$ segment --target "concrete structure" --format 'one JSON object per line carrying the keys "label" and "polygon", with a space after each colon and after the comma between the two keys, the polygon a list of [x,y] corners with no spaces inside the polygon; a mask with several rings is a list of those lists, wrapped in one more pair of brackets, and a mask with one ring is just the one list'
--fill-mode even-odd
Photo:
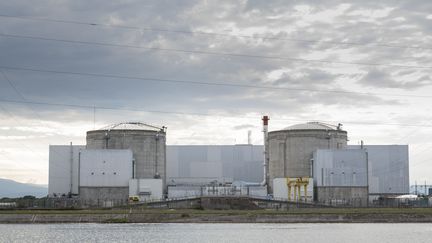
{"label": "concrete structure", "polygon": [[[409,194],[409,158],[408,145],[364,145],[363,147],[368,154],[369,193],[371,196],[376,195],[377,197],[381,195],[386,195]],[[355,146],[349,145],[348,149],[358,149],[362,146]]]}
{"label": "concrete structure", "polygon": [[368,161],[366,151],[362,149],[319,149],[314,152],[313,159],[313,174],[315,190],[315,200],[321,202],[329,202],[334,201],[346,204],[354,204],[360,206],[366,206],[368,199]]}
{"label": "concrete structure", "polygon": [[187,197],[208,196],[242,196],[263,197],[263,198],[267,196],[267,192],[266,187],[257,185],[255,186],[246,186],[224,185],[206,185],[202,186],[198,185],[179,185],[177,186],[168,186],[168,198],[183,198]]}
{"label": "concrete structure", "polygon": [[130,149],[133,153],[135,169],[135,178],[142,179],[162,178],[165,186],[166,172],[166,131],[165,127],[158,127],[136,122],[130,122],[128,123],[121,123],[113,125],[97,130],[87,132],[87,149]]}
{"label": "concrete structure", "polygon": [[85,146],[78,145],[80,146],[70,144],[72,145],[49,145],[49,182],[48,193],[49,197],[65,197],[78,194],[79,185],[78,181],[79,161],[79,154],[80,150],[85,149]]}
{"label": "concrete structure", "polygon": [[[312,178],[275,178],[273,181],[273,198],[276,200],[283,200],[296,201],[311,202],[315,199],[313,198],[314,194],[314,183]],[[303,181],[307,183],[295,183],[299,180]],[[304,186],[306,186],[306,191],[304,187]],[[297,195],[300,194],[300,197]]]}
{"label": "concrete structure", "polygon": [[300,124],[288,127],[282,130],[269,132],[268,136],[269,150],[269,173],[270,193],[272,190],[273,179],[277,178],[296,177],[311,177],[311,161],[313,152],[317,149],[334,149],[345,148],[347,144],[347,132],[342,130],[340,125],[336,127],[316,122],[312,122],[304,124]]}
{"label": "concrete structure", "polygon": [[224,178],[231,178],[235,181],[261,182],[263,178],[262,168],[263,166],[263,146],[251,145],[169,145],[167,148],[167,159],[169,166],[167,167],[168,181],[177,178],[213,178],[219,181]]}
{"label": "concrete structure", "polygon": [[138,196],[140,201],[159,200],[163,199],[163,181],[160,179],[131,179],[129,182],[129,197]]}
{"label": "concrete structure", "polygon": [[[361,206],[368,194],[378,197],[384,195],[405,194],[409,193],[408,146],[388,145],[347,146],[347,132],[341,129],[341,125],[335,126],[314,122],[296,125],[266,134],[268,117],[263,117],[264,145],[174,145],[166,147],[166,131],[164,127],[160,128],[140,123],[122,123],[96,130],[87,132],[87,146],[50,146],[49,195],[58,197],[77,196],[85,200],[117,200],[126,200],[129,195],[138,196],[143,200],[160,199],[165,192],[170,197],[203,196],[207,195],[230,196],[245,195],[263,197],[267,197],[266,185],[272,189],[275,197],[294,199],[294,188],[298,189],[297,181],[303,186],[306,178],[315,183],[314,194],[316,200],[343,202],[347,199],[360,200]],[[314,195],[308,190],[307,197]],[[274,189],[272,183],[279,183]],[[124,155],[117,157],[116,153]]]}
{"label": "concrete structure", "polygon": [[79,184],[80,188],[85,187],[126,187],[129,185],[129,181],[133,176],[133,162],[132,151],[128,150],[81,150],[80,163]]}
{"label": "concrete structure", "polygon": [[82,200],[94,202],[98,200],[106,202],[109,201],[123,201],[128,199],[128,191],[129,181],[133,175],[133,162],[132,151],[128,150],[117,150],[105,149],[103,150],[82,150],[80,153],[79,174],[79,196]]}

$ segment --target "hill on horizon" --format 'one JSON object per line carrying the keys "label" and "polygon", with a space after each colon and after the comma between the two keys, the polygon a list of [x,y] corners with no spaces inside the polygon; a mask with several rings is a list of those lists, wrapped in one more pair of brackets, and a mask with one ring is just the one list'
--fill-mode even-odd
{"label": "hill on horizon", "polygon": [[48,190],[47,186],[25,183],[21,183],[13,180],[5,179],[0,178],[0,198],[6,197],[13,198],[22,197],[27,195],[31,195],[37,197],[37,198],[44,197],[48,194]]}

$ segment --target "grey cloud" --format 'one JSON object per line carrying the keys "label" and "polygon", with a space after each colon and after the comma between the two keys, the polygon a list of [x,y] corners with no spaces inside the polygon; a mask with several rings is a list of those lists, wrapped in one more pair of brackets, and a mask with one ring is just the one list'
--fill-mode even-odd
{"label": "grey cloud", "polygon": [[[339,6],[343,1],[303,1],[299,2],[273,1],[264,3],[260,1],[240,1],[235,4],[230,1],[183,1],[179,2],[165,1],[126,1],[119,3],[76,1],[59,2],[53,5],[42,2],[39,8],[31,8],[22,1],[0,4],[3,11],[13,14],[108,23],[112,17],[120,20],[122,25],[188,30],[205,30],[218,32],[235,28],[258,28],[251,35],[287,38],[344,40],[364,43],[377,40],[389,26],[380,27],[372,23],[366,24],[346,15],[352,11],[378,9],[390,6],[396,9],[389,14],[393,17],[410,14],[397,5],[364,1],[353,2],[350,8],[337,17],[337,21],[331,24],[318,22],[311,27],[303,28],[294,26],[302,17],[293,16],[295,5],[306,4],[313,6],[312,15]],[[48,69],[185,80],[265,85],[266,74],[274,70],[289,68],[294,73],[305,73],[300,79],[289,74],[275,81],[274,85],[307,89],[339,89],[335,81],[342,74],[329,74],[326,64],[306,63],[254,58],[245,58],[149,51],[137,49],[119,48],[0,38],[0,65],[23,66]],[[67,103],[121,107],[141,107],[148,110],[173,110],[204,113],[210,111],[238,112],[285,111],[288,106],[291,112],[307,111],[309,105],[355,105],[359,102],[369,105],[387,104],[385,100],[374,97],[359,95],[338,95],[283,91],[197,85],[171,84],[146,81],[47,74],[5,70],[27,99],[51,102],[60,101]],[[81,26],[7,19],[1,26],[4,32],[59,38],[193,50],[206,50],[214,43],[214,52],[243,53],[254,55],[281,56],[297,58],[325,49],[330,50],[328,58],[336,61],[342,58],[333,52],[343,49],[351,52],[355,55],[366,51],[371,53],[368,59],[384,63],[395,55],[394,50],[377,51],[373,46],[357,47],[316,43],[252,39],[237,37],[216,37],[196,34],[192,35]],[[415,87],[415,83],[403,84],[397,83],[371,70],[368,79],[361,80],[360,85],[409,89]],[[8,98],[18,98],[4,81],[0,79],[1,95]],[[45,113],[47,109],[61,113],[65,108],[41,107],[37,110]],[[282,15],[281,19],[269,19],[268,16]],[[422,75],[422,85],[428,82],[427,76]],[[422,8],[416,8],[417,16],[422,16]],[[410,17],[406,21],[421,21],[417,18]],[[383,18],[383,24],[392,25]]]}
{"label": "grey cloud", "polygon": [[235,130],[242,130],[247,129],[256,128],[256,125],[246,124],[240,124],[242,125],[237,125],[232,128]]}
{"label": "grey cloud", "polygon": [[429,76],[425,75],[418,79],[419,80],[405,82],[401,81],[397,81],[390,75],[386,72],[376,69],[375,69],[368,72],[363,78],[359,80],[359,83],[368,86],[372,87],[387,88],[413,89],[415,89],[426,86],[432,84]]}

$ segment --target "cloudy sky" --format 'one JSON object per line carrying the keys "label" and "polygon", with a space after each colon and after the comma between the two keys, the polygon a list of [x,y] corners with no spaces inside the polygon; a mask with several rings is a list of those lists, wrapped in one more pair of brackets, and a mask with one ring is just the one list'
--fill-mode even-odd
{"label": "cloudy sky", "polygon": [[203,1],[195,0],[173,1],[163,0],[147,1],[129,0],[117,1],[51,0],[29,1],[0,1],[0,177],[26,182],[46,184],[48,180],[48,144],[85,144],[85,131],[121,121],[139,121],[168,127],[168,144],[230,144],[246,142],[248,129],[252,131],[253,144],[262,144],[260,115],[270,115],[270,131],[308,121],[321,121],[335,124],[342,122],[349,135],[349,144],[358,144],[361,139],[367,144],[410,144],[410,181],[423,184],[425,180],[432,184],[432,124],[431,120],[432,86],[432,4],[429,0],[417,1],[291,1],[275,0]]}

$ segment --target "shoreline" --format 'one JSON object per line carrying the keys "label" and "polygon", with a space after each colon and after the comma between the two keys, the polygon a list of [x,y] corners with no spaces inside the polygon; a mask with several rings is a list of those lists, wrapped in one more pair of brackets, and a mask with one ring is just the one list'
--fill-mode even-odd
{"label": "shoreline", "polygon": [[299,209],[287,211],[263,210],[181,210],[159,209],[146,209],[142,210],[120,209],[104,210],[100,209],[88,210],[0,210],[0,224],[35,224],[58,223],[432,223],[432,208],[400,208],[392,209],[386,208],[342,209],[335,208],[331,209]]}

